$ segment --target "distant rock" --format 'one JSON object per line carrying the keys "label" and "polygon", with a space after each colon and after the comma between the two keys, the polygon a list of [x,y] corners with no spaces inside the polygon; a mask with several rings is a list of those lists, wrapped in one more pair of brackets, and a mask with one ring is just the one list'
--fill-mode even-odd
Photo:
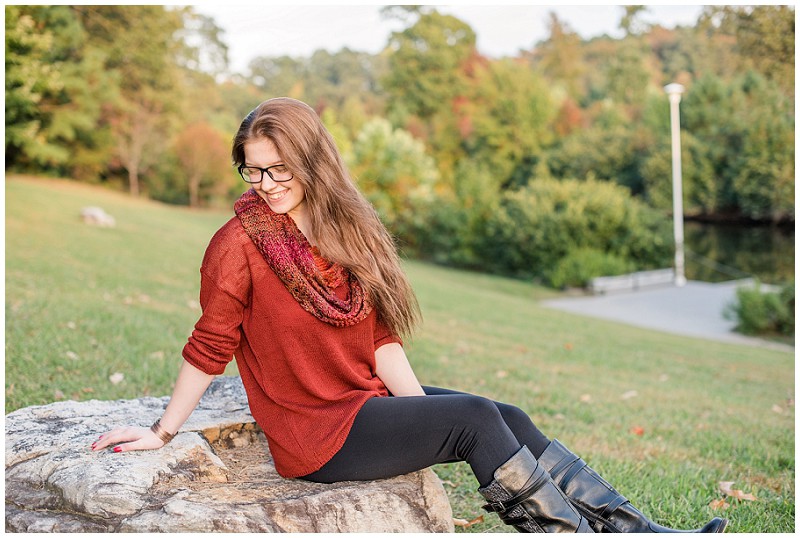
{"label": "distant rock", "polygon": [[89,447],[101,433],[121,424],[149,426],[163,411],[169,398],[147,397],[133,400],[76,402],[69,401],[20,409],[6,416],[6,530],[12,532],[454,532],[451,508],[440,481],[430,469],[386,480],[319,484],[281,478],[276,472],[264,436],[251,417],[239,377],[216,378],[193,414],[172,442],[160,450],[116,454],[109,450],[93,453]]}
{"label": "distant rock", "polygon": [[84,223],[104,227],[114,227],[116,223],[114,217],[106,213],[102,208],[94,206],[83,207],[80,213],[80,216]]}

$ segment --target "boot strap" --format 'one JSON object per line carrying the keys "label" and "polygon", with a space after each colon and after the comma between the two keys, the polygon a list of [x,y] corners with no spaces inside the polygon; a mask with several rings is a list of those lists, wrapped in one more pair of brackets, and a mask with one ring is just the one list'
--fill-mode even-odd
{"label": "boot strap", "polygon": [[575,476],[587,466],[586,462],[579,458],[578,458],[565,474],[563,478],[559,482],[559,487],[565,491],[566,486],[570,483]]}
{"label": "boot strap", "polygon": [[569,476],[559,479],[559,475],[565,470],[577,463],[576,467],[578,471],[587,465],[579,456],[570,453],[562,458],[549,472],[554,481],[558,481],[559,488],[563,490],[566,485],[574,476],[578,472],[569,473]]}
{"label": "boot strap", "polygon": [[[560,460],[553,468],[550,473],[560,489],[565,492],[568,485],[578,473],[589,465],[575,454],[570,453]],[[590,520],[594,520],[602,526],[606,526],[613,529],[613,525],[608,524],[603,525],[613,513],[621,506],[630,501],[618,493],[618,496],[605,507],[599,516],[595,514],[591,514],[587,516]],[[558,476],[566,470],[562,478]]]}
{"label": "boot strap", "polygon": [[[549,474],[545,471],[540,474],[538,478],[531,476],[530,483],[526,483],[520,491],[509,499],[502,501],[492,501],[481,507],[488,512],[497,512],[503,520],[504,513],[509,512],[524,501],[549,481]],[[541,470],[537,466],[537,471]]]}
{"label": "boot strap", "polygon": [[618,508],[629,501],[622,495],[618,495],[616,498],[605,507],[599,517],[603,520],[607,520]]}

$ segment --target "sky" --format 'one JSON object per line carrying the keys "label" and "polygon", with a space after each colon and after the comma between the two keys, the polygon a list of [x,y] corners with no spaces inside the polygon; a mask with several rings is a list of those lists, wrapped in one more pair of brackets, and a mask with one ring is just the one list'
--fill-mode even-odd
{"label": "sky", "polygon": [[[401,21],[383,19],[380,14],[381,5],[319,5],[309,6],[257,4],[234,4],[214,2],[195,4],[196,11],[211,16],[224,31],[224,40],[229,47],[230,71],[244,73],[250,60],[258,56],[278,56],[309,57],[315,50],[322,49],[334,52],[346,47],[352,50],[376,54],[384,48],[391,33],[406,27]],[[625,9],[619,5],[568,6],[548,5],[484,5],[452,4],[437,6],[438,12],[455,16],[468,24],[476,32],[478,52],[490,57],[514,56],[521,50],[530,50],[537,42],[546,38],[549,12],[554,11],[560,20],[584,39],[607,34],[613,37],[622,37],[618,26]],[[694,24],[702,10],[702,5],[649,5],[640,20],[668,27]]]}

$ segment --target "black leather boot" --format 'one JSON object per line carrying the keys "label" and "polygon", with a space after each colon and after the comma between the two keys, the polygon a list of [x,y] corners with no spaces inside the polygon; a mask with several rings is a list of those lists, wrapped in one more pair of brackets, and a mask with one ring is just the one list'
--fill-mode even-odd
{"label": "black leather boot", "polygon": [[489,503],[483,507],[486,511],[498,513],[502,521],[521,532],[592,532],[587,519],[582,516],[556,486],[543,466],[539,464],[527,448],[523,446],[518,452],[494,472],[494,480],[487,486],[478,490]]}
{"label": "black leather boot", "polygon": [[661,526],[651,521],[638,510],[623,496],[593,470],[579,457],[571,452],[558,441],[553,439],[539,459],[540,464],[547,469],[556,485],[563,491],[575,506],[590,522],[595,532],[650,533],[723,533],[728,520],[716,517],[700,529],[692,530],[676,530]]}

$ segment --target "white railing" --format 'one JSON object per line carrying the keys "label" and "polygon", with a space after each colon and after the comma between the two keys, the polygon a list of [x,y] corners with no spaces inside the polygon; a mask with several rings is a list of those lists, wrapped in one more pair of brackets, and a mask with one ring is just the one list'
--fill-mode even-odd
{"label": "white railing", "polygon": [[624,291],[631,291],[651,287],[669,285],[673,284],[675,279],[674,269],[663,269],[637,272],[624,275],[603,277],[597,277],[591,280],[589,287],[591,292],[595,294],[604,294],[609,292]]}

